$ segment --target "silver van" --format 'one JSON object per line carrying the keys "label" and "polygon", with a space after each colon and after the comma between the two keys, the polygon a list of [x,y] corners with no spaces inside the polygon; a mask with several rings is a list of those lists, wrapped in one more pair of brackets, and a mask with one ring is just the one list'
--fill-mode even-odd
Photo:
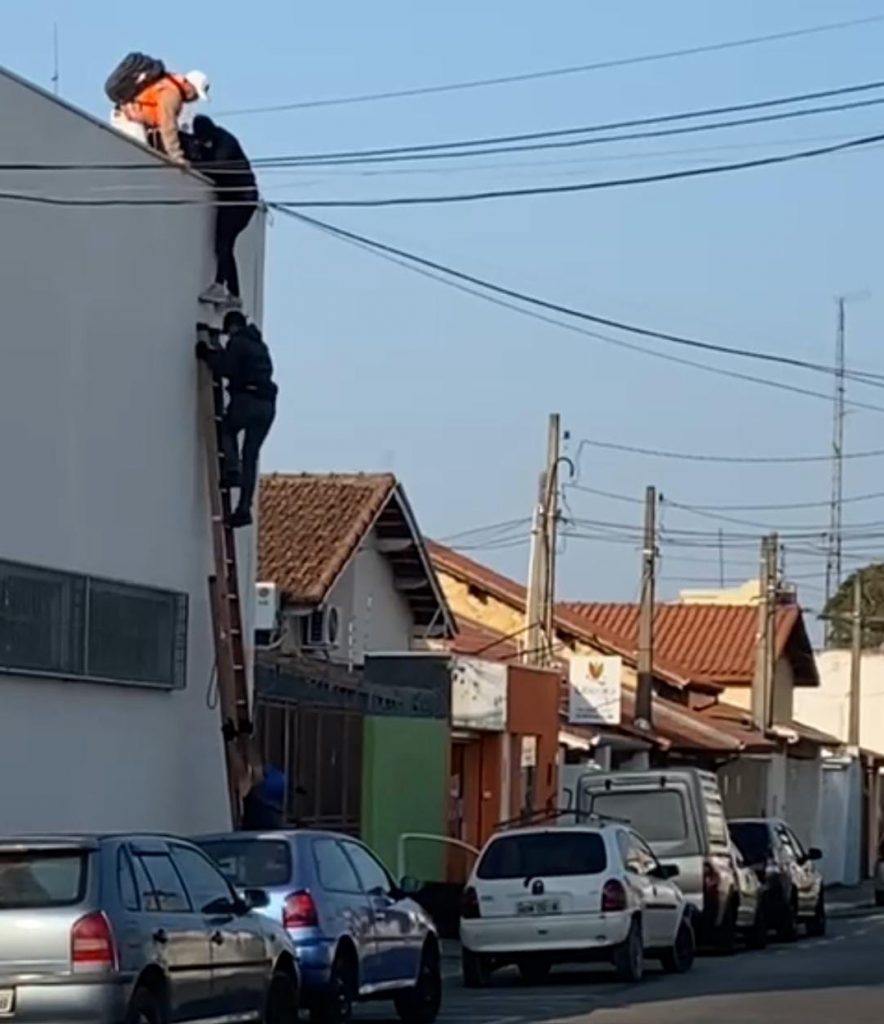
{"label": "silver van", "polygon": [[693,768],[663,768],[645,770],[590,773],[582,777],[578,785],[577,807],[579,814],[607,816],[628,821],[646,840],[662,862],[679,866],[678,883],[693,910],[698,940],[728,950],[734,948],[739,926],[740,900],[738,879],[717,778],[713,773]]}
{"label": "silver van", "polygon": [[16,1024],[168,1024],[185,1021],[262,1021],[266,1024],[294,1024],[298,1017],[300,980],[294,947],[282,926],[251,910],[209,859],[189,841],[158,835],[91,836],[0,839],[0,1021]]}

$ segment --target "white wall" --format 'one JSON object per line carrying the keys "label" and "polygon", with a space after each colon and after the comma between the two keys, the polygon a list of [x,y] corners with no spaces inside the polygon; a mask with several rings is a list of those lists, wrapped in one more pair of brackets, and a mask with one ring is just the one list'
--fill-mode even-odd
{"label": "white wall", "polygon": [[[817,653],[816,661],[820,679],[820,688],[811,690],[799,689],[795,691],[796,719],[820,729],[846,742],[848,735],[851,651],[834,649]],[[865,651],[862,656],[861,671],[861,708],[860,735],[861,745],[864,749],[884,754],[884,653],[876,651]]]}
{"label": "white wall", "polygon": [[[218,712],[205,705],[213,658],[206,583],[212,564],[203,454],[197,416],[194,324],[202,313],[195,297],[213,279],[212,220],[208,186],[16,79],[0,73],[0,162],[123,164],[139,169],[106,171],[1,171],[0,191],[69,198],[158,196],[200,201],[190,206],[77,208],[0,200],[0,307],[3,319],[3,371],[0,375],[0,479],[0,558],[187,592],[189,599],[187,689],[169,694],[130,687],[0,676],[0,826],[4,833],[40,829],[162,829],[186,831],[225,827],[228,821]],[[247,312],[260,313],[264,217],[257,217],[238,249]],[[243,572],[253,580],[253,543],[242,538]],[[251,621],[254,587],[245,586],[247,630]]]}
{"label": "white wall", "polygon": [[352,660],[354,664],[362,665],[366,653],[380,653],[411,650],[412,646],[413,618],[406,598],[395,589],[393,573],[387,558],[377,550],[377,538],[373,530],[365,539],[353,560],[329,593],[327,604],[337,606],[340,612],[341,642],[338,650],[331,653],[332,660],[344,663]]}

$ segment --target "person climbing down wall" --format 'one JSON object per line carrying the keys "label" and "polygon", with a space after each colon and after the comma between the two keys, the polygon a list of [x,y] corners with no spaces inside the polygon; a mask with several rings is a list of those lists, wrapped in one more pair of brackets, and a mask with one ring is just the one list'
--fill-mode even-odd
{"label": "person climbing down wall", "polygon": [[[239,487],[238,502],[228,524],[237,529],[253,523],[251,510],[257,482],[259,452],[275,418],[277,387],[273,380],[273,365],[269,351],[258,328],[237,311],[229,311],[224,318],[223,333],[229,336],[224,348],[210,346],[203,341],[197,342],[196,357],[207,363],[215,376],[226,380],[229,399],[221,425],[221,442],[224,461],[224,475],[220,484],[226,487]],[[240,433],[244,435],[241,453],[239,443]]]}
{"label": "person climbing down wall", "polygon": [[217,265],[215,281],[201,297],[203,301],[237,308],[241,307],[240,284],[234,250],[236,240],[249,223],[257,207],[258,191],[255,176],[239,141],[233,134],[217,125],[204,114],[194,117],[193,129],[196,168],[214,183],[217,205],[215,232],[215,246]]}

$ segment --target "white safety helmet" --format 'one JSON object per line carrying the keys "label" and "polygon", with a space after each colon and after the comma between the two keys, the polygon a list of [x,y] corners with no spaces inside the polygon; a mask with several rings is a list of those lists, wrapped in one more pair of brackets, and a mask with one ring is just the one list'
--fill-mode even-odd
{"label": "white safety helmet", "polygon": [[209,97],[210,81],[206,73],[198,70],[192,70],[185,75],[186,80],[193,86],[197,93],[200,100],[206,101]]}

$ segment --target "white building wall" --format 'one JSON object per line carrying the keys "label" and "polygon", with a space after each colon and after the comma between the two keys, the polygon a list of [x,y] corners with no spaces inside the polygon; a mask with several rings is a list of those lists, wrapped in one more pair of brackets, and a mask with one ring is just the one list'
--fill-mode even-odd
{"label": "white building wall", "polygon": [[[218,713],[205,701],[214,662],[206,580],[213,568],[202,442],[198,429],[194,323],[202,316],[196,297],[213,276],[211,193],[207,185],[17,79],[0,72],[0,163],[124,164],[132,170],[0,171],[0,192],[69,199],[161,197],[190,205],[77,207],[0,200],[0,308],[3,318],[3,371],[0,375],[0,479],[0,558],[185,592],[189,598],[187,687],[179,692],[0,675],[0,830],[159,829],[184,832],[225,827],[229,821]],[[247,311],[260,318],[264,218],[258,215],[238,248]],[[254,542],[248,535],[240,539],[247,636],[253,619]]]}
{"label": "white building wall", "polygon": [[329,593],[326,605],[338,607],[340,616],[340,644],[329,656],[336,662],[362,665],[366,653],[383,653],[411,650],[414,625],[411,610],[405,596],[395,588],[393,573],[388,560],[378,551],[376,534],[372,531],[365,540],[349,565]]}
{"label": "white building wall", "polygon": [[[811,690],[797,689],[795,695],[796,719],[820,729],[846,742],[848,735],[851,654],[849,650],[834,649],[816,653],[816,660],[820,681],[820,688]],[[860,682],[861,692],[860,744],[864,749],[884,754],[884,652],[866,650],[862,657]]]}

